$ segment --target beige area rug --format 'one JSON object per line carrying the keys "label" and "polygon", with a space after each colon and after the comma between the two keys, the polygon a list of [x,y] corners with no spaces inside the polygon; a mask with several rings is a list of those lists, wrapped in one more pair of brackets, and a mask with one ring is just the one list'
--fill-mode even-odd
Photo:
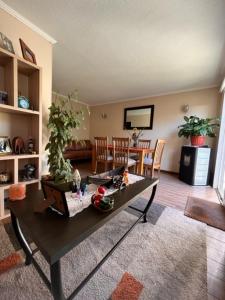
{"label": "beige area rug", "polygon": [[[138,281],[139,295],[139,300],[159,299],[184,300],[207,299],[207,277],[206,242],[206,225],[186,217],[179,211],[167,207],[162,213],[156,224],[146,223],[140,223],[128,236],[88,283],[79,293],[75,299],[84,300],[109,300],[117,288],[118,284],[124,281],[123,277],[126,272],[132,277],[134,282]],[[122,235],[125,230],[136,220],[136,216],[126,212],[122,212],[110,222],[66,255],[62,260],[63,285],[66,296],[74,289]],[[53,299],[33,266],[24,266],[24,265],[0,275],[0,289],[1,299],[7,300],[20,299],[44,300]],[[5,231],[1,231],[1,239],[4,243],[5,251],[12,246]],[[47,275],[49,271],[45,261],[37,252],[36,257]]]}

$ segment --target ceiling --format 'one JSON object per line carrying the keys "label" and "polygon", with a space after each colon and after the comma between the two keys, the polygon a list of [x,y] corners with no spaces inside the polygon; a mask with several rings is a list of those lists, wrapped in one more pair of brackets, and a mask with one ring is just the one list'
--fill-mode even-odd
{"label": "ceiling", "polygon": [[78,89],[81,100],[91,105],[112,102],[125,99],[139,98],[220,85],[224,76],[225,64],[225,0],[107,0],[32,0],[4,0],[5,3],[58,41],[54,46],[53,55],[53,90],[66,95],[74,89]]}

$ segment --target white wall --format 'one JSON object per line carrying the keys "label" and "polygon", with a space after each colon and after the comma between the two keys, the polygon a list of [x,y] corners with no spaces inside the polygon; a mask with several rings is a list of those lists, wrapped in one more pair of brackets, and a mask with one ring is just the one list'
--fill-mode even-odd
{"label": "white wall", "polygon": [[[79,128],[76,128],[72,130],[73,135],[73,139],[79,139],[77,140],[86,139],[90,139],[90,110],[89,106],[81,102],[79,102],[71,101],[71,104],[74,111],[78,111],[82,110],[83,114],[83,120],[82,120]],[[67,98],[66,97],[66,96],[58,94],[59,93],[53,92],[52,95],[52,101],[56,101],[57,97]]]}
{"label": "white wall", "polygon": [[[189,144],[188,140],[182,138],[178,138],[177,134],[179,125],[183,123],[183,118],[185,114],[182,110],[183,105],[188,104],[190,108],[188,115],[196,115],[200,117],[217,117],[219,114],[220,103],[221,97],[217,88],[211,88],[202,90],[182,93],[164,96],[154,97],[146,99],[131,101],[126,101],[112,104],[95,106],[91,107],[90,132],[91,139],[93,140],[94,136],[108,136],[111,141],[111,136],[129,136],[128,132],[123,129],[123,122],[124,108],[129,107],[155,104],[155,109],[153,125],[153,130],[145,130],[143,138],[148,138],[152,140],[152,146],[153,148],[157,138],[166,139],[167,141],[163,158],[162,167],[163,170],[178,172],[179,168],[180,151],[183,144]],[[214,148],[217,140],[208,138],[207,143]],[[101,118],[101,113],[106,113],[108,118],[104,119]]]}

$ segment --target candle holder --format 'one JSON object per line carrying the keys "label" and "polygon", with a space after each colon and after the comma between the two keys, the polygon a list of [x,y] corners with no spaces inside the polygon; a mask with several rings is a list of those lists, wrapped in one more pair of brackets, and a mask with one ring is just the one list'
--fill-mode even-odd
{"label": "candle holder", "polygon": [[14,184],[9,187],[9,200],[13,201],[22,200],[25,198],[26,194],[26,185],[24,184]]}

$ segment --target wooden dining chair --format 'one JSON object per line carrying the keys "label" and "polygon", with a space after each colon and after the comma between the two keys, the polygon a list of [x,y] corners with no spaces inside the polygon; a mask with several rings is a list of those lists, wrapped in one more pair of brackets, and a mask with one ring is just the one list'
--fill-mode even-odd
{"label": "wooden dining chair", "polygon": [[95,168],[95,172],[96,174],[97,170],[98,163],[103,163],[104,165],[104,170],[106,171],[108,163],[112,163],[113,159],[113,158],[110,154],[109,156],[108,145],[108,137],[95,137],[95,149],[96,153]]}
{"label": "wooden dining chair", "polygon": [[129,155],[129,145],[130,139],[128,138],[112,137],[113,149],[113,169],[118,166],[124,166],[125,168],[134,167],[134,170],[135,172],[136,162],[135,160],[130,158]]}
{"label": "wooden dining chair", "polygon": [[155,149],[152,155],[152,159],[151,157],[146,157],[144,160],[144,172],[146,176],[149,170],[150,172],[150,176],[153,177],[154,177],[154,170],[158,170],[158,178],[160,174],[161,162],[162,157],[164,149],[166,142],[165,140],[158,139],[156,142]]}
{"label": "wooden dining chair", "polygon": [[[139,139],[138,141],[137,148],[148,149],[150,149],[151,144],[151,140],[149,139]],[[139,157],[137,154],[136,157],[131,157],[136,160],[137,165],[136,166],[137,171],[139,167]],[[148,158],[152,155],[148,153],[146,153],[145,156],[145,158]]]}
{"label": "wooden dining chair", "polygon": [[137,147],[140,148],[146,149],[150,148],[151,144],[151,140],[147,139],[139,139],[138,142]]}

